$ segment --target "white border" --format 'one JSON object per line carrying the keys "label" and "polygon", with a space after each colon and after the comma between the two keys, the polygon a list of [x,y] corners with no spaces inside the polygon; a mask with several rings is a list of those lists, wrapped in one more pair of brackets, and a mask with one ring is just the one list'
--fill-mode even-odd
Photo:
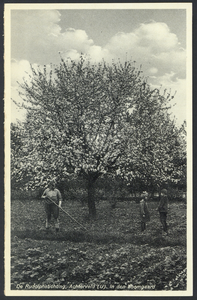
{"label": "white border", "polygon": [[[5,247],[5,295],[8,296],[147,296],[193,296],[193,217],[192,219],[193,211],[193,190],[192,167],[193,163],[192,156],[192,100],[192,3],[132,3],[123,3],[119,4],[115,3],[107,4],[103,4],[99,3],[95,4],[55,4],[5,4],[4,17],[5,27],[5,89],[4,100],[5,108],[5,239],[4,243]],[[172,9],[186,9],[187,13],[186,23],[187,27],[187,111],[187,129],[188,133],[187,142],[187,266],[188,270],[187,279],[187,291],[56,291],[52,290],[46,291],[41,291],[10,290],[10,238],[10,152],[10,89],[11,85],[10,76],[10,66],[11,58],[10,54],[11,50],[10,39],[10,14],[11,10],[18,10],[21,9],[90,9]]]}

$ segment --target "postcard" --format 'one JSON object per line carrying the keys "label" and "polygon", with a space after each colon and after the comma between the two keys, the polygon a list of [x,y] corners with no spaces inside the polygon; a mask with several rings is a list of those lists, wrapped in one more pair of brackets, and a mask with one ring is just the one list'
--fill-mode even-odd
{"label": "postcard", "polygon": [[5,194],[5,296],[193,296],[193,238],[192,157],[192,3],[119,3],[6,4],[4,12],[5,48]]}

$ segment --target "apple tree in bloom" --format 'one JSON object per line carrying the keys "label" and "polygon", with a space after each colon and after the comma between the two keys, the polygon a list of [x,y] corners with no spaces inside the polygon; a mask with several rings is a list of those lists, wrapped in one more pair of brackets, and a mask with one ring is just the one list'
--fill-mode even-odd
{"label": "apple tree in bloom", "polygon": [[[12,174],[17,180],[22,182],[26,178],[24,187],[30,189],[40,186],[44,186],[50,178],[62,179],[67,176],[74,177],[81,176],[87,181],[89,215],[94,216],[96,212],[94,196],[94,186],[97,179],[104,174],[119,172],[128,174],[132,172],[136,172],[143,176],[144,170],[148,170],[145,176],[157,176],[158,171],[169,167],[163,159],[163,149],[160,144],[165,142],[163,137],[159,140],[159,129],[168,132],[169,130],[163,109],[170,97],[161,96],[158,91],[151,90],[144,80],[140,71],[131,62],[106,64],[105,60],[97,64],[93,64],[81,57],[79,61],[66,61],[62,59],[58,66],[52,67],[48,72],[47,67],[35,69],[32,66],[32,72],[27,80],[19,84],[22,98],[27,112],[26,119],[23,125],[22,146],[13,163]],[[163,121],[160,128],[157,123],[161,117]],[[149,131],[150,118],[151,117],[151,128]],[[153,97],[156,92],[157,98]]]}
{"label": "apple tree in bloom", "polygon": [[175,122],[170,115],[169,110],[172,96],[165,91],[162,95],[156,90],[151,94],[148,90],[142,94],[139,101],[136,103],[135,108],[130,116],[130,123],[134,129],[132,133],[131,146],[133,151],[128,151],[127,161],[123,166],[123,170],[121,171],[127,179],[130,185],[134,185],[133,190],[135,190],[135,185],[140,185],[142,189],[147,189],[153,193],[155,189],[160,191],[162,187],[167,187],[178,184],[181,182],[185,181],[186,173],[186,150],[185,127],[183,124],[180,129],[175,124]]}

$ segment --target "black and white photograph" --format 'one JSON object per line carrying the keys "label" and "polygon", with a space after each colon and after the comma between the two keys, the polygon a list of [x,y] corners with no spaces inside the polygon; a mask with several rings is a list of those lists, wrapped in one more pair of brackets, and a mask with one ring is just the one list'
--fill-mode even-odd
{"label": "black and white photograph", "polygon": [[5,96],[4,100],[5,134],[5,296],[189,296],[193,295],[192,158],[192,3],[129,3],[21,4],[5,4],[4,12],[5,44]]}

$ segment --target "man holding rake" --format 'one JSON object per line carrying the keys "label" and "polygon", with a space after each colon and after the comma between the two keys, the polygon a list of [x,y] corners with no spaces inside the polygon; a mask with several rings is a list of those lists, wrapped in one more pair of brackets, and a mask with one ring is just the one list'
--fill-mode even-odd
{"label": "man holding rake", "polygon": [[161,195],[159,204],[158,209],[160,215],[160,219],[163,229],[165,235],[168,235],[168,231],[167,222],[166,222],[169,206],[168,198],[167,194],[167,190],[166,189],[162,189],[161,191]]}
{"label": "man holding rake", "polygon": [[55,220],[55,228],[57,233],[59,230],[59,208],[61,208],[62,201],[62,197],[60,192],[59,190],[55,188],[55,183],[54,181],[50,181],[50,182],[47,189],[46,189],[41,197],[45,199],[45,203],[46,221],[46,230],[50,229],[49,228],[49,222],[51,219],[51,215],[52,213]]}

